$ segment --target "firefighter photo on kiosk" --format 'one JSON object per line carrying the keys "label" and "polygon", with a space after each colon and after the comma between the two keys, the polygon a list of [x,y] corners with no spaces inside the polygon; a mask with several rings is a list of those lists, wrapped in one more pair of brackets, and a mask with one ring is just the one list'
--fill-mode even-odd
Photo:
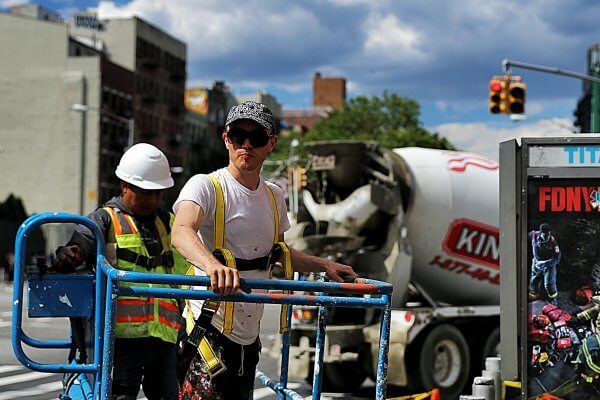
{"label": "firefighter photo on kiosk", "polygon": [[596,200],[600,191],[600,181],[587,179],[533,179],[528,182],[528,202],[529,206],[527,243],[528,273],[527,292],[528,312],[527,318],[528,366],[528,394],[533,397],[552,395],[567,400],[580,400],[600,397],[600,330],[600,254],[597,244],[597,239],[600,232],[600,203]]}

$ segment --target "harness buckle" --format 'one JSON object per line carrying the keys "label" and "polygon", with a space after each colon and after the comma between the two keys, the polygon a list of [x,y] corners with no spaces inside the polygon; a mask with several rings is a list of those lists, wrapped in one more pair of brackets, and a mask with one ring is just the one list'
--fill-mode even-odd
{"label": "harness buckle", "polygon": [[224,363],[221,359],[220,352],[216,352],[209,340],[205,336],[198,347],[199,354],[206,368],[206,370],[210,377],[212,378],[218,375],[227,370],[227,368]]}
{"label": "harness buckle", "polygon": [[194,327],[188,336],[187,341],[187,342],[195,347],[198,347],[201,341],[205,334],[206,330],[207,329],[203,327],[198,324],[195,324]]}
{"label": "harness buckle", "polygon": [[213,378],[226,371],[227,369],[225,365],[222,360],[218,357],[214,358],[217,362],[217,363],[211,366],[206,365],[208,366],[207,371],[210,377]]}
{"label": "harness buckle", "polygon": [[134,264],[144,267],[147,269],[148,269],[148,258],[138,253],[135,253],[135,259]]}

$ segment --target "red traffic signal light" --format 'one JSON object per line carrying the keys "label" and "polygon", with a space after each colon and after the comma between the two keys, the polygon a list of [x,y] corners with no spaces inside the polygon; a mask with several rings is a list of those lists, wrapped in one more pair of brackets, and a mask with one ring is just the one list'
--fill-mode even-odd
{"label": "red traffic signal light", "polygon": [[507,89],[507,81],[502,77],[493,77],[489,84],[490,91],[489,94],[489,109],[490,113],[495,114],[507,114],[507,100],[508,96]]}

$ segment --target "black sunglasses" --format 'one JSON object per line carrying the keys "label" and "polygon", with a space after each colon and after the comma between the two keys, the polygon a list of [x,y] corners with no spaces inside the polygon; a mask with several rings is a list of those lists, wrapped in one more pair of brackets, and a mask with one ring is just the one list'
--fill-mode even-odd
{"label": "black sunglasses", "polygon": [[274,135],[268,135],[265,129],[261,128],[258,128],[248,131],[238,127],[230,127],[227,133],[227,137],[231,143],[238,146],[242,146],[248,138],[250,145],[254,148],[258,148],[263,147],[268,144],[269,139]]}

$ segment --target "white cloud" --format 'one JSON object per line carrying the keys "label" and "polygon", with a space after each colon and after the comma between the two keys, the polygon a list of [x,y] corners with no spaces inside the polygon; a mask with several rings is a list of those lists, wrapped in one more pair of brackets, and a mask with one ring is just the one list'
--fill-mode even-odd
{"label": "white cloud", "polygon": [[192,61],[213,60],[223,59],[223,70],[239,67],[244,61],[244,55],[252,52],[254,57],[263,59],[266,65],[270,62],[269,57],[274,58],[283,55],[282,51],[286,51],[286,55],[297,54],[308,46],[316,43],[319,35],[325,35],[325,31],[312,11],[292,4],[285,7],[274,7],[265,1],[249,2],[239,2],[234,6],[229,3],[210,1],[179,0],[175,2],[168,0],[135,0],[121,7],[113,2],[101,1],[98,6],[99,18],[140,16],[159,26],[185,42],[188,47],[188,59]]}
{"label": "white cloud", "polygon": [[537,122],[529,124],[517,125],[513,128],[501,127],[496,127],[483,123],[456,123],[442,124],[431,128],[431,130],[439,133],[460,149],[484,155],[494,160],[498,160],[498,155],[499,143],[511,139],[519,139],[523,137],[541,137],[568,136],[572,135],[568,128],[573,124],[569,119],[554,119],[552,120],[541,120]]}
{"label": "white cloud", "polygon": [[417,60],[423,60],[426,56],[420,47],[422,44],[422,36],[420,32],[410,26],[402,24],[395,15],[387,15],[385,16],[375,13],[370,15],[365,24],[366,38],[364,45],[365,52],[368,57],[376,57],[380,60],[391,60],[402,63],[411,63]]}

